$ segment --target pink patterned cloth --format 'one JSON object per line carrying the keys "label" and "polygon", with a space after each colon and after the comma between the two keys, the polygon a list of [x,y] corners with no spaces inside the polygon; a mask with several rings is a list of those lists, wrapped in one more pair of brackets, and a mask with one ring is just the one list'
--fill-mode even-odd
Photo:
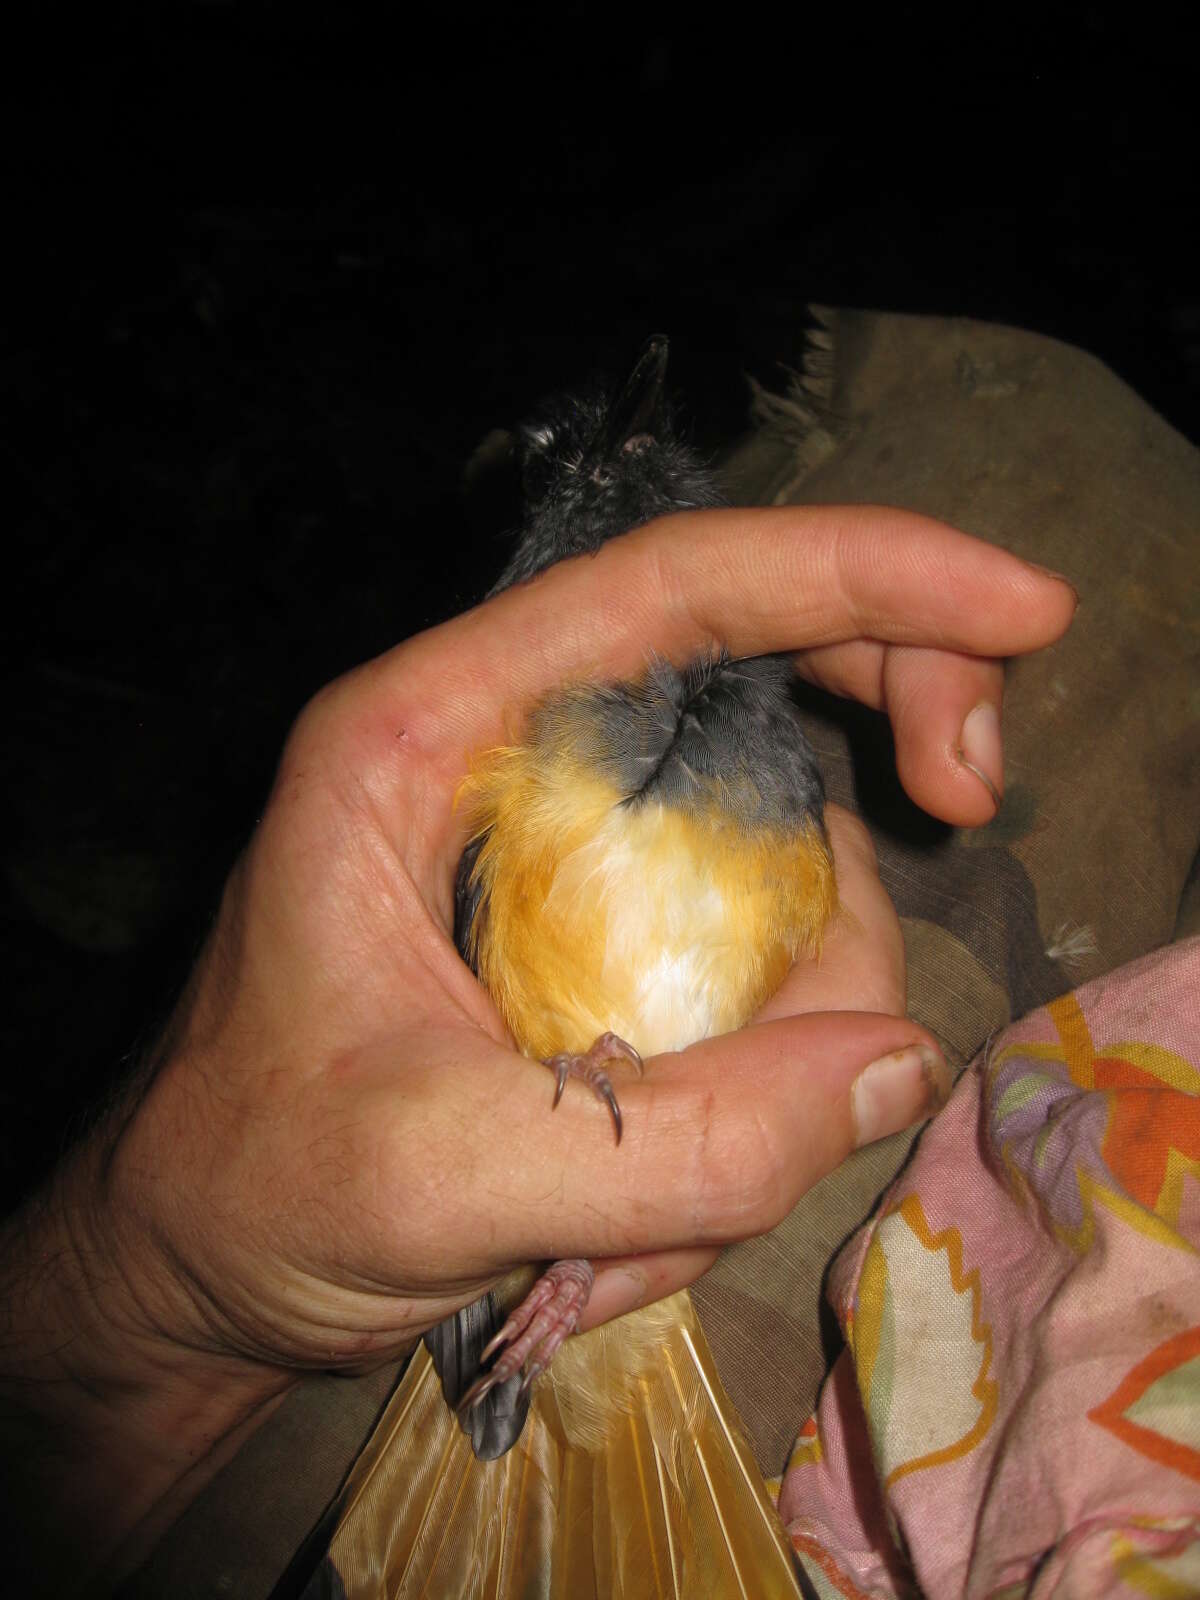
{"label": "pink patterned cloth", "polygon": [[1200,1596],[1200,939],[1162,950],[1039,1010],[1003,1034],[967,1072],[870,1223],[851,1239],[834,1264],[829,1292],[847,1341],[782,1479],[778,1508],[819,1596],[1154,1596]]}

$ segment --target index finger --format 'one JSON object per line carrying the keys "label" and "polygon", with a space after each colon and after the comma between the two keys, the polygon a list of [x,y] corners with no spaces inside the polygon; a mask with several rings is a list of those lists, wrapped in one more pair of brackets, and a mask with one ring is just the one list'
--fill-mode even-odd
{"label": "index finger", "polygon": [[376,662],[378,692],[392,701],[438,698],[442,732],[470,750],[505,736],[504,713],[570,680],[638,675],[655,653],[679,662],[704,651],[724,649],[736,657],[797,650],[862,638],[944,648],[982,656],[1007,656],[1041,648],[1066,632],[1076,605],[1070,584],[1004,551],[918,513],[873,507],[782,507],[693,511],[656,521],[606,544],[595,554],[570,559],[410,642]]}

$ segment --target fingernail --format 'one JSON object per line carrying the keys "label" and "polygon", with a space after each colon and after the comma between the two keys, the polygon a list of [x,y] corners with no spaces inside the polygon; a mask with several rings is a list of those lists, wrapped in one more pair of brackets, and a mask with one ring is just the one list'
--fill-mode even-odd
{"label": "fingernail", "polygon": [[1001,806],[1003,786],[1003,750],[999,711],[992,703],[982,702],[968,714],[961,728],[958,755],[959,762],[975,775],[988,790],[997,811]]}
{"label": "fingernail", "polygon": [[950,1076],[945,1061],[926,1045],[913,1045],[880,1058],[863,1069],[852,1085],[851,1098],[857,1148],[908,1127],[934,1113],[945,1103],[950,1091]]}
{"label": "fingernail", "polygon": [[1065,585],[1070,589],[1075,598],[1077,605],[1079,600],[1079,592],[1074,583],[1065,575],[1055,570],[1033,561],[1027,561],[1026,565],[1039,573]]}
{"label": "fingernail", "polygon": [[596,1323],[623,1315],[642,1306],[647,1295],[647,1280],[645,1274],[635,1267],[621,1266],[598,1270],[587,1304],[589,1323]]}

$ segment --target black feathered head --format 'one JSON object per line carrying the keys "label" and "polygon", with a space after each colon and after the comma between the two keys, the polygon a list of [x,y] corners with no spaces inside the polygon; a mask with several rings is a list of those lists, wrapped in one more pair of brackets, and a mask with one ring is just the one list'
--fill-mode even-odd
{"label": "black feathered head", "polygon": [[724,504],[711,473],[675,433],[663,391],[669,343],[663,335],[649,339],[627,380],[617,391],[599,385],[555,396],[518,429],[516,447],[521,469],[524,509],[516,550],[493,592],[532,576],[561,559],[597,550],[605,541],[673,511]]}

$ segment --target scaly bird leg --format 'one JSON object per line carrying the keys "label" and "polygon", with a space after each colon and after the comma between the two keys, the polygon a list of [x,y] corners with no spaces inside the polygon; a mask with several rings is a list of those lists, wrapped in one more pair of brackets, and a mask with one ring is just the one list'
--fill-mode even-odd
{"label": "scaly bird leg", "polygon": [[[594,1271],[585,1259],[568,1259],[552,1263],[484,1349],[480,1360],[486,1362],[495,1352],[501,1351],[491,1368],[473,1383],[457,1405],[460,1412],[469,1411],[495,1387],[513,1377],[524,1367],[522,1392],[527,1391],[537,1376],[546,1369],[559,1346],[576,1328],[594,1283]],[[618,1059],[632,1064],[641,1074],[643,1062],[635,1049],[616,1035],[606,1031],[585,1054],[561,1053],[544,1062],[556,1075],[554,1107],[558,1105],[569,1077],[581,1078],[608,1106],[619,1145],[623,1129],[621,1113],[605,1064]]]}
{"label": "scaly bird leg", "polygon": [[543,1062],[555,1072],[557,1085],[553,1105],[557,1107],[569,1077],[577,1077],[590,1086],[595,1094],[607,1104],[613,1120],[617,1144],[621,1141],[623,1126],[621,1113],[605,1063],[620,1059],[632,1063],[640,1075],[643,1065],[641,1057],[633,1047],[613,1033],[607,1032],[597,1038],[589,1050],[584,1054],[560,1053]]}
{"label": "scaly bird leg", "polygon": [[594,1272],[587,1260],[571,1259],[554,1262],[540,1278],[482,1352],[484,1362],[497,1350],[501,1352],[488,1372],[480,1376],[458,1403],[459,1413],[472,1409],[494,1386],[513,1377],[525,1366],[521,1392],[527,1391],[537,1376],[547,1367],[556,1350],[576,1328],[594,1282]]}

